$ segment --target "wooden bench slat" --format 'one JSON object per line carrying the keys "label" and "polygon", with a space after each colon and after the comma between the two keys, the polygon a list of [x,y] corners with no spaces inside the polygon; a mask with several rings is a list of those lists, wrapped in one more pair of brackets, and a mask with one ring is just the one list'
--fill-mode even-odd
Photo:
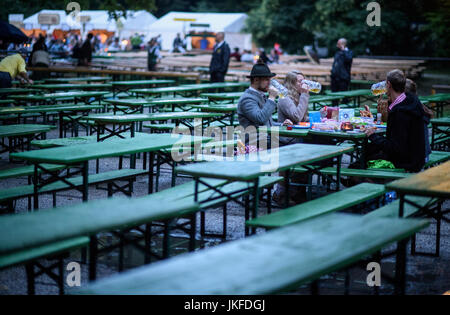
{"label": "wooden bench slat", "polygon": [[[399,216],[399,200],[396,200],[384,206],[372,211],[365,215],[367,217],[389,217],[394,218]],[[426,197],[412,196],[408,196],[408,200],[414,201],[416,203],[421,206],[424,206],[428,203],[434,199],[432,198]],[[411,205],[412,204],[404,203],[404,217],[410,217],[417,213],[419,210],[418,208]]]}
{"label": "wooden bench slat", "polygon": [[[123,180],[129,178],[138,176],[148,174],[148,171],[144,170],[128,169],[121,169],[123,170],[118,170],[89,175],[88,180],[89,184],[91,185],[113,180]],[[4,201],[32,196],[34,193],[34,185],[27,185],[23,186],[19,186],[0,190],[0,202]],[[45,193],[54,192],[67,189],[72,189],[69,185],[63,182],[59,181],[45,186],[38,192],[40,193]],[[79,186],[83,185],[83,179],[80,175],[80,177],[66,179],[74,185]]]}
{"label": "wooden bench slat", "polygon": [[[25,176],[29,176],[34,174],[34,166],[32,165],[28,165],[30,166],[26,166],[8,169],[2,170],[0,172],[0,179],[5,179],[18,177]],[[42,164],[42,166],[48,170],[54,171],[55,170],[60,170],[65,168],[66,167],[62,165],[50,164]],[[38,172],[41,173],[41,171],[39,168]]]}
{"label": "wooden bench slat", "polygon": [[0,256],[0,269],[8,267],[19,264],[21,264],[38,259],[59,254],[70,251],[87,246],[89,243],[89,238],[85,236],[81,236],[62,241],[55,242],[48,245],[45,245],[34,248],[28,249],[21,251],[8,255],[4,255]]}
{"label": "wooden bench slat", "polygon": [[69,293],[76,294],[174,294],[179,295],[206,294],[273,294],[319,278],[321,276],[348,266],[392,243],[406,238],[427,226],[429,221],[412,219],[395,219],[379,218],[369,219],[362,216],[335,213],[309,220],[251,237],[223,244],[197,252],[177,256],[165,261],[159,262],[96,282],[82,289],[75,290]]}
{"label": "wooden bench slat", "polygon": [[247,221],[245,225],[254,227],[275,228],[298,222],[328,213],[342,210],[351,207],[360,203],[383,195],[386,191],[384,185],[365,183],[360,184],[332,194],[297,205],[271,214]]}

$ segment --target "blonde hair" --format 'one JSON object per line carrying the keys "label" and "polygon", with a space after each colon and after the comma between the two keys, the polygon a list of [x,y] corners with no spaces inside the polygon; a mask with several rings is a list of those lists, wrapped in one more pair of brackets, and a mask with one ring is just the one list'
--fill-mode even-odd
{"label": "blonde hair", "polygon": [[295,70],[288,72],[285,78],[284,85],[288,90],[288,96],[293,100],[295,104],[298,104],[299,102],[300,93],[297,91],[296,86],[297,80],[297,76],[300,75],[304,76],[302,72]]}

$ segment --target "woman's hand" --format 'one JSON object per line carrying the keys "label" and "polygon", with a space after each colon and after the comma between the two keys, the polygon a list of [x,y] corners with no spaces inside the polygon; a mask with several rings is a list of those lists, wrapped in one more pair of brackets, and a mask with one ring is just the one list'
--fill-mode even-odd
{"label": "woman's hand", "polygon": [[293,122],[291,120],[287,119],[283,122],[283,126],[292,125],[293,125]]}

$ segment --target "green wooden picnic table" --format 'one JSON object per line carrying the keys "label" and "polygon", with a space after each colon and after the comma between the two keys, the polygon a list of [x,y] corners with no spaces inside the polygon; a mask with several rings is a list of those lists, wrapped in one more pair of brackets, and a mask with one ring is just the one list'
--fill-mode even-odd
{"label": "green wooden picnic table", "polygon": [[[146,197],[132,198],[118,197],[91,201],[87,203],[57,208],[50,210],[33,212],[22,215],[5,215],[0,218],[0,267],[8,264],[8,259],[27,250],[33,251],[44,246],[51,246],[59,242],[89,235],[89,279],[93,281],[96,277],[96,265],[99,252],[97,235],[102,232],[125,231],[144,224],[148,226],[153,221],[163,221],[170,218],[194,215],[199,209],[197,204],[187,200],[171,200],[171,202],[163,202],[154,195],[144,196]],[[145,237],[146,260],[151,251],[150,237]],[[103,243],[101,253],[108,249]],[[170,236],[165,232],[165,238]]]}
{"label": "green wooden picnic table", "polygon": [[[342,154],[353,152],[353,147],[343,147],[328,145],[298,144],[293,144],[277,148],[260,152],[237,156],[235,161],[217,161],[181,166],[176,168],[177,173],[188,175],[193,177],[196,182],[196,187],[200,184],[204,184],[202,178],[214,178],[227,180],[227,182],[248,182],[252,190],[253,200],[251,207],[252,218],[255,218],[258,210],[259,194],[258,187],[259,176],[269,173],[282,171],[286,171],[285,179],[286,195],[286,201],[288,201],[291,169],[295,166],[300,166],[309,167],[306,165],[316,162],[336,158],[337,171],[340,175],[341,162]],[[231,197],[233,193],[224,193],[219,190],[215,190],[223,197],[225,197],[246,207],[242,202]],[[194,197],[196,202],[198,197],[197,191]],[[339,190],[339,183],[337,183],[337,190]],[[246,228],[246,234],[250,233]],[[207,202],[210,200],[206,200],[202,202]]]}
{"label": "green wooden picnic table", "polygon": [[[66,117],[70,120],[70,123],[74,124],[75,122],[79,123],[79,119],[84,115],[87,115],[90,111],[95,110],[100,110],[104,107],[100,105],[87,105],[67,104],[62,105],[40,106],[16,106],[5,108],[0,109],[0,115],[17,115],[17,121],[20,122],[21,116],[34,113],[42,114],[44,125],[47,121],[47,116],[55,113],[59,115],[60,133],[60,137],[62,137],[61,133],[63,129],[66,124],[63,118]],[[73,115],[78,114],[76,113],[81,113],[79,117]]]}
{"label": "green wooden picnic table", "polygon": [[202,93],[201,92],[200,97],[208,98],[209,102],[216,103],[222,101],[228,101],[233,103],[234,102],[242,96],[244,92],[232,92],[230,93]]}
{"label": "green wooden picnic table", "polygon": [[353,99],[353,107],[360,107],[361,105],[361,99],[368,100],[374,100],[372,99],[379,97],[373,95],[370,89],[360,89],[356,90],[347,91],[333,92],[326,92],[327,95],[337,96],[341,96],[343,98],[348,98]]}
{"label": "green wooden picnic table", "polygon": [[227,125],[233,126],[234,122],[235,114],[237,110],[237,104],[206,104],[204,105],[194,105],[193,104],[192,109],[196,109],[201,111],[204,112],[210,112],[223,113],[224,117],[222,118],[228,118],[230,122],[225,124]]}
{"label": "green wooden picnic table", "polygon": [[450,140],[450,117],[443,117],[441,118],[431,118],[430,122],[432,126],[432,136],[431,147],[432,149],[436,149],[438,145],[438,143],[443,141],[449,144]]}
{"label": "green wooden picnic table", "polygon": [[29,88],[0,88],[0,96],[5,95],[19,95],[23,94],[36,93],[36,90]]}
{"label": "green wooden picnic table", "polygon": [[[0,144],[2,148],[0,153],[9,152],[11,153],[16,151],[19,147],[24,147],[26,144],[29,148],[30,143],[33,139],[38,138],[45,139],[45,133],[49,131],[54,128],[48,125],[22,124],[17,125],[4,125],[0,126],[0,137],[2,140]],[[4,138],[8,138],[8,144],[3,140]]]}
{"label": "green wooden picnic table", "polygon": [[[167,134],[151,134],[147,137],[144,137],[106,141],[73,146],[68,146],[60,147],[16,153],[12,153],[10,156],[17,159],[24,160],[35,166],[35,177],[37,177],[37,172],[39,168],[44,173],[48,173],[39,164],[46,163],[70,166],[79,168],[83,177],[83,184],[81,188],[76,186],[72,187],[82,192],[84,201],[88,201],[88,185],[89,161],[92,160],[111,157],[117,157],[142,153],[150,153],[149,182],[149,193],[153,192],[153,175],[154,153],[156,151],[169,148],[176,144],[180,145],[207,142],[211,140],[211,138],[196,137]],[[38,192],[42,187],[67,177],[67,174],[57,174],[49,173],[50,178],[44,183],[40,183],[34,186],[34,207],[38,208]],[[38,183],[37,178],[33,182]]]}
{"label": "green wooden picnic table", "polygon": [[245,88],[249,88],[250,84],[247,82],[216,82],[214,83],[190,84],[182,85],[180,86],[187,86],[196,87],[203,90],[206,89],[223,89],[228,88],[226,89]]}
{"label": "green wooden picnic table", "polygon": [[[134,135],[135,129],[135,123],[138,123],[148,121],[164,121],[173,120],[177,125],[181,124],[187,126],[190,130],[194,130],[194,125],[190,120],[197,119],[202,119],[202,125],[206,124],[207,125],[212,121],[219,119],[223,115],[219,113],[183,112],[172,112],[170,113],[133,114],[127,115],[91,115],[85,118],[86,119],[94,122],[103,129],[109,133],[104,136],[100,135],[98,131],[97,132],[98,140],[101,141],[112,136],[120,136],[121,133],[129,131]],[[112,130],[106,125],[112,125]],[[204,124],[203,120],[207,120]]]}
{"label": "green wooden picnic table", "polygon": [[264,126],[258,128],[259,132],[263,132],[272,134],[273,133],[278,133],[279,136],[288,137],[293,137],[298,138],[307,137],[310,130],[311,129],[307,129],[293,128],[289,131],[286,126],[282,126],[268,127]]}
{"label": "green wooden picnic table", "polygon": [[[442,202],[450,198],[450,160],[444,163],[403,179],[397,180],[385,185],[387,189],[396,191],[399,199],[399,206],[398,217],[405,217],[405,210],[406,206],[411,206],[419,210],[419,214],[428,216],[435,219],[437,227],[436,238],[436,247],[435,256],[439,256],[440,240],[440,231],[441,219],[448,223],[450,220],[444,216],[449,213],[450,209],[442,209]],[[432,197],[425,205],[416,203],[415,196]],[[433,209],[433,203],[432,198],[440,198],[441,204],[437,209]],[[406,248],[406,243],[401,245]]]}
{"label": "green wooden picnic table", "polygon": [[83,77],[63,78],[52,78],[43,80],[47,83],[61,83],[80,82],[106,82],[112,80],[112,77],[105,76],[103,77]]}
{"label": "green wooden picnic table", "polygon": [[418,98],[422,101],[428,101],[428,104],[432,104],[432,108],[435,108],[437,118],[443,117],[444,113],[444,107],[449,105],[450,103],[450,93],[437,93],[439,94],[434,94],[426,96],[422,96]]}
{"label": "green wooden picnic table", "polygon": [[114,98],[118,93],[123,92],[128,92],[130,89],[142,86],[153,87],[157,86],[158,85],[167,85],[174,84],[176,80],[132,80],[128,81],[113,81],[111,82],[113,91]]}
{"label": "green wooden picnic table", "polygon": [[311,96],[308,103],[313,105],[313,110],[316,111],[317,109],[317,107],[319,107],[318,110],[319,109],[330,102],[331,101],[335,100],[339,100],[343,98],[342,96],[338,95],[322,95],[318,96]]}
{"label": "green wooden picnic table", "polygon": [[88,83],[84,84],[36,84],[31,86],[32,89],[44,90],[50,92],[48,93],[53,93],[57,91],[84,90],[91,90],[102,91],[106,90],[108,91],[112,90],[112,84],[110,83],[105,83],[101,84],[95,83]]}
{"label": "green wooden picnic table", "polygon": [[[96,294],[131,295],[135,294],[210,295],[244,295],[284,293],[316,280],[332,272],[339,271],[360,261],[397,241],[402,240],[427,227],[429,223],[425,220],[386,218],[377,218],[372,220],[363,216],[335,213],[306,221],[247,238],[192,253],[175,257],[160,263],[150,265],[104,279],[72,292],[74,294]],[[396,263],[396,293],[404,293],[405,283],[401,281],[405,277],[406,259]],[[225,311],[230,306],[226,305],[217,307]]]}
{"label": "green wooden picnic table", "polygon": [[145,107],[149,107],[151,113],[154,106],[153,101],[154,100],[139,98],[133,99],[108,99],[103,101],[109,104],[113,107],[113,113],[121,112],[124,114],[128,114],[143,113]]}
{"label": "green wooden picnic table", "polygon": [[203,90],[203,88],[199,88],[194,86],[176,86],[174,87],[149,88],[145,89],[130,89],[129,92],[136,95],[137,97],[149,95],[157,97],[161,97],[162,94],[169,94],[173,93],[174,96],[180,95],[189,97],[192,96],[197,96],[199,91]]}
{"label": "green wooden picnic table", "polygon": [[[354,145],[355,149],[355,158],[360,160],[361,166],[364,170],[366,167],[366,154],[368,143],[368,138],[365,133],[358,130],[344,132],[342,131],[324,131],[313,129],[311,129],[308,134],[308,136],[312,137],[314,142],[314,138],[318,138],[332,140],[337,141],[337,144],[347,141],[351,141]],[[379,128],[376,132],[381,134],[385,133],[386,129],[384,128]]]}
{"label": "green wooden picnic table", "polygon": [[0,99],[0,107],[7,106],[13,103],[13,100],[9,99]]}
{"label": "green wooden picnic table", "polygon": [[94,98],[94,101],[98,100],[100,102],[108,92],[60,92],[58,93],[51,93],[39,95],[21,95],[11,96],[11,98],[17,103],[47,104],[54,104],[60,101],[72,101],[75,103],[82,102],[88,104],[92,103],[91,98]]}
{"label": "green wooden picnic table", "polygon": [[176,108],[179,108],[184,111],[192,109],[192,105],[206,103],[208,100],[204,98],[192,98],[176,97],[174,98],[169,98],[155,99],[155,98],[150,100],[152,105],[156,105],[162,107],[167,106],[171,106],[172,111],[175,111]]}

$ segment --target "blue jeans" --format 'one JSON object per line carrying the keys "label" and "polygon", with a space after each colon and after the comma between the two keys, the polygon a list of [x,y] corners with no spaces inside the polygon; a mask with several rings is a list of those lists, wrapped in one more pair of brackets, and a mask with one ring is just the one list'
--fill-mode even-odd
{"label": "blue jeans", "polygon": [[12,80],[10,74],[7,72],[0,72],[0,88],[11,88],[12,86]]}

